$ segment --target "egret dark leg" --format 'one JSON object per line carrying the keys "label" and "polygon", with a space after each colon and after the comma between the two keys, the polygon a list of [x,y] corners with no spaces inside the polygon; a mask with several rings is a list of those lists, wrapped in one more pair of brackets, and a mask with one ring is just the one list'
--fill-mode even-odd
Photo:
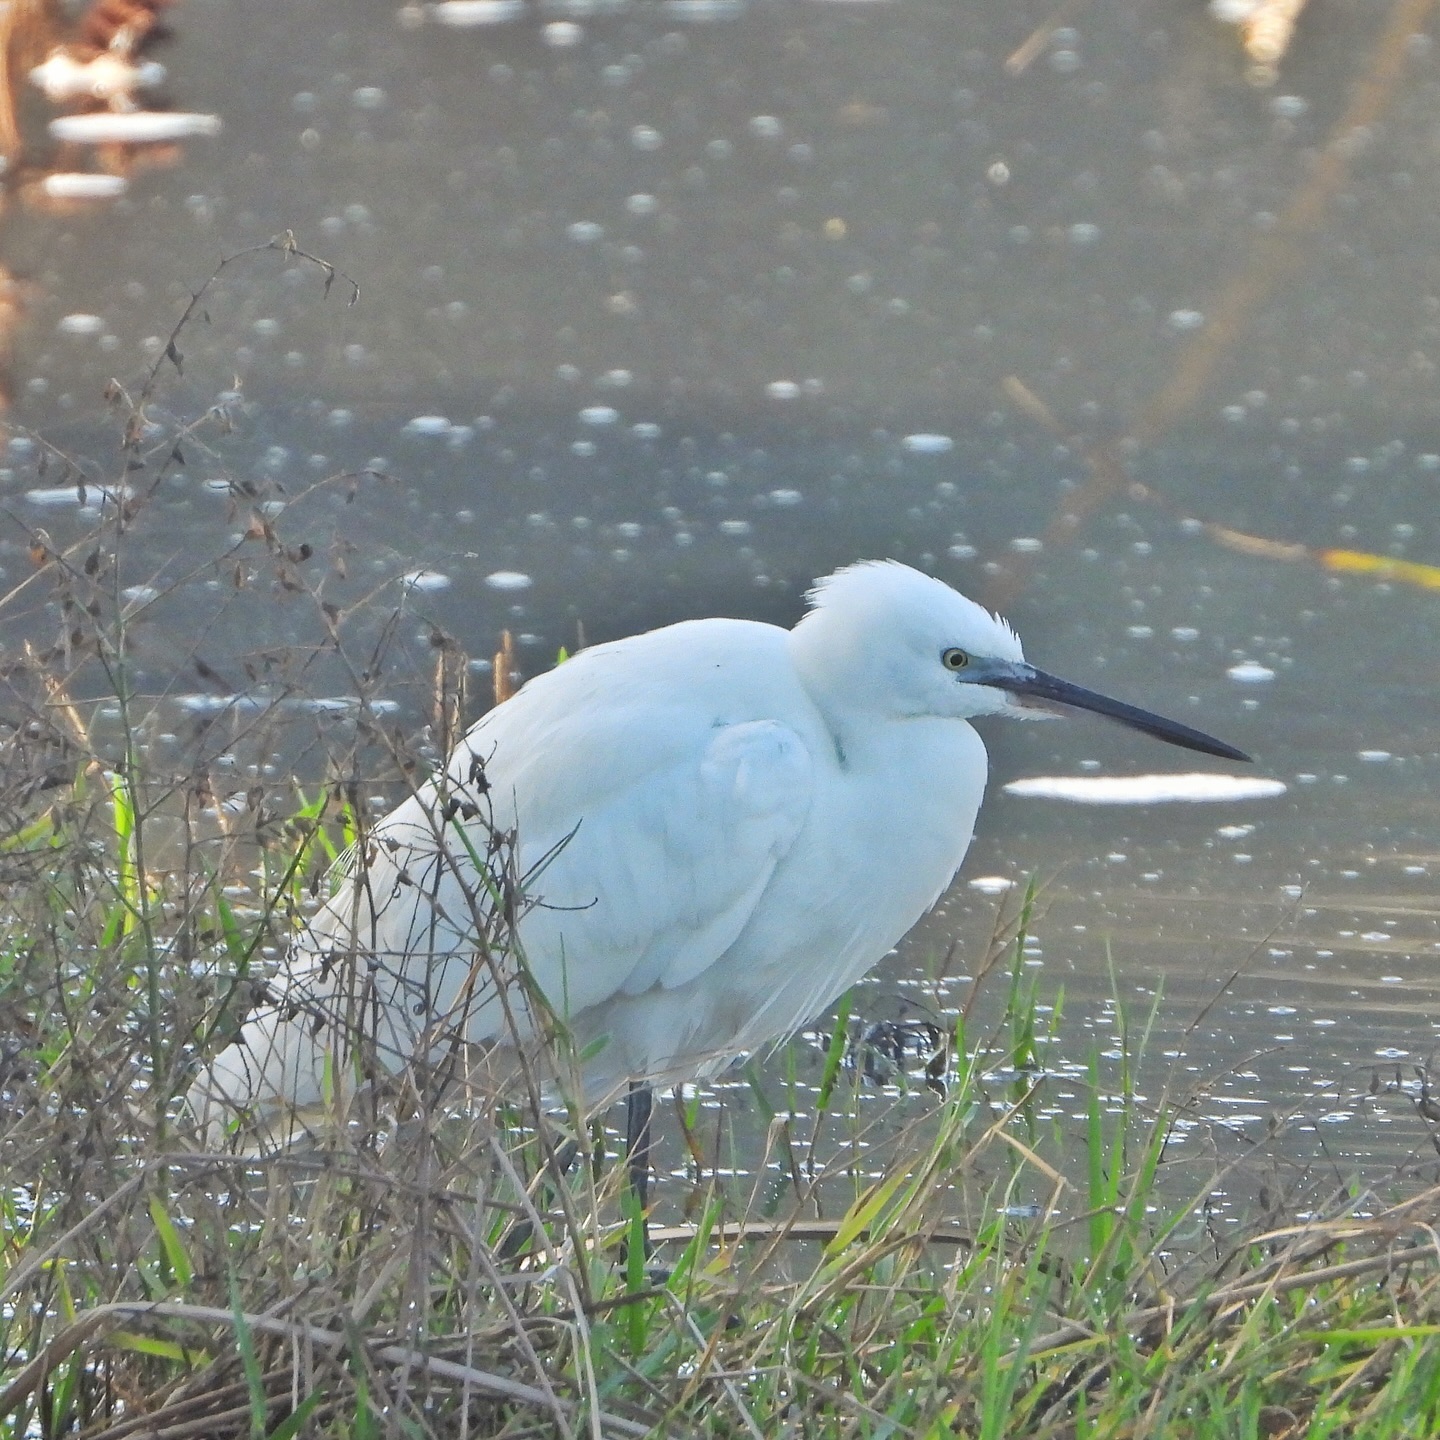
{"label": "egret dark leg", "polygon": [[651,1087],[643,1082],[632,1081],[629,1086],[627,1100],[626,1152],[630,1185],[639,1202],[642,1212],[648,1208],[651,1156],[653,1093]]}

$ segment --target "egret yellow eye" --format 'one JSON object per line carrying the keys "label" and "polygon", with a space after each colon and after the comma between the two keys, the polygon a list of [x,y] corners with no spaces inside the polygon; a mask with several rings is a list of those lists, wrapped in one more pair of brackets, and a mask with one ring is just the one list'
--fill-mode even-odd
{"label": "egret yellow eye", "polygon": [[942,662],[946,668],[952,671],[958,671],[969,665],[970,657],[964,650],[952,647],[945,650],[942,654]]}

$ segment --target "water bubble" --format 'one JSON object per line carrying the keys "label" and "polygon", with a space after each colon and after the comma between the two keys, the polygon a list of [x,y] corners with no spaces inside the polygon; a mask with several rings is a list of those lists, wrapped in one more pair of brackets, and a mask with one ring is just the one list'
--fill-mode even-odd
{"label": "water bubble", "polygon": [[1194,330],[1203,326],[1205,319],[1203,312],[1190,309],[1178,309],[1171,312],[1168,317],[1168,323],[1171,329],[1181,333]]}
{"label": "water bubble", "polygon": [[551,48],[570,48],[579,44],[584,39],[584,31],[580,25],[567,21],[554,21],[543,26],[541,32],[542,42]]}
{"label": "water bubble", "polygon": [[77,312],[63,316],[58,322],[56,328],[59,333],[82,337],[94,336],[103,332],[106,323],[100,315]]}
{"label": "water bubble", "polygon": [[603,226],[593,221],[576,221],[567,226],[566,233],[568,239],[579,244],[588,244],[596,242],[603,238],[605,232]]}
{"label": "water bubble", "polygon": [[747,127],[751,134],[761,139],[778,139],[783,132],[783,127],[781,121],[773,115],[764,114],[751,117]]}
{"label": "water bubble", "polygon": [[447,435],[451,429],[451,423],[447,417],[439,415],[418,415],[409,420],[404,427],[404,433],[430,437]]}
{"label": "water bubble", "polygon": [[619,418],[619,413],[614,407],[598,405],[583,408],[579,413],[579,419],[584,424],[597,427],[613,425]]}

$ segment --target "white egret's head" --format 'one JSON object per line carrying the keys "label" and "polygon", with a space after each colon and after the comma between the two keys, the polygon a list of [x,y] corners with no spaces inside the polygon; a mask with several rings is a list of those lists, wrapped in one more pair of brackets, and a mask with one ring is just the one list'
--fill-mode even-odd
{"label": "white egret's head", "polygon": [[1175,745],[1231,759],[1249,759],[1241,752],[1196,730],[1052,676],[1026,663],[1018,636],[1006,622],[938,580],[895,561],[853,563],[816,583],[808,595],[812,608],[793,630],[793,658],[811,694],[829,716],[933,717],[963,719],[996,713],[1024,719],[1054,717],[1058,707],[1089,710]]}

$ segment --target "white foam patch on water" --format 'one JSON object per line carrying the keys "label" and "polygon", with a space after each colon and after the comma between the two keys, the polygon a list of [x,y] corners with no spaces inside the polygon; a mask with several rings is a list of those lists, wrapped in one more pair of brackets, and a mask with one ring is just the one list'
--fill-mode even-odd
{"label": "white foam patch on water", "polygon": [[1032,776],[1012,781],[1003,787],[1007,794],[1061,800],[1082,804],[1107,805],[1173,803],[1203,803],[1272,798],[1287,792],[1284,782],[1271,778],[1197,772],[1127,776]]}
{"label": "white foam patch on water", "polygon": [[431,8],[430,15],[435,22],[457,28],[501,24],[517,18],[525,12],[524,0],[442,0]]}
{"label": "white foam patch on water", "polygon": [[221,119],[213,114],[138,111],[118,112],[99,112],[56,117],[49,122],[49,132],[58,141],[82,144],[128,143],[141,144],[168,142],[199,136],[213,136],[221,131]]}
{"label": "white foam patch on water", "polygon": [[407,589],[424,592],[432,592],[449,588],[453,582],[448,575],[437,571],[423,569],[410,572],[400,578],[402,583]]}
{"label": "white foam patch on water", "polygon": [[64,315],[57,323],[56,329],[59,333],[85,337],[101,334],[105,327],[104,319],[98,315],[80,312]]}
{"label": "white foam patch on water", "polygon": [[91,507],[117,499],[117,494],[127,498],[131,492],[129,487],[121,487],[118,493],[114,487],[87,482],[77,482],[65,486],[45,487],[24,491],[24,498],[31,504],[43,507],[55,507],[71,505]]}
{"label": "white foam patch on water", "polygon": [[[233,710],[245,713],[260,713],[273,709],[305,714],[326,715],[357,712],[363,704],[358,697],[348,696],[276,698],[267,694],[237,692],[233,694],[191,693],[175,696],[176,702],[183,711],[192,714],[215,714]],[[392,714],[399,711],[399,702],[385,699],[369,699],[363,703],[370,712],[378,714]]]}
{"label": "white foam patch on water", "polygon": [[904,436],[901,442],[902,448],[913,453],[932,454],[948,453],[954,446],[953,438],[947,435],[935,433],[915,433]]}
{"label": "white foam patch on water", "polygon": [[1005,892],[1014,887],[1016,881],[1002,876],[982,876],[968,880],[968,888],[985,895],[997,895]]}
{"label": "white foam patch on water", "polygon": [[1254,661],[1244,661],[1230,667],[1226,672],[1229,678],[1239,683],[1250,684],[1266,683],[1274,679],[1276,672],[1271,668]]}
{"label": "white foam patch on water", "polygon": [[61,200],[103,200],[115,198],[125,193],[129,182],[125,177],[85,172],[55,172],[45,177],[41,184],[41,189],[49,198]]}
{"label": "white foam patch on water", "polygon": [[487,587],[502,591],[516,591],[529,588],[533,582],[529,575],[521,572],[502,570],[486,575],[484,582]]}
{"label": "white foam patch on water", "polygon": [[733,19],[743,14],[747,7],[745,0],[663,0],[662,9],[669,18],[696,23],[702,23]]}

